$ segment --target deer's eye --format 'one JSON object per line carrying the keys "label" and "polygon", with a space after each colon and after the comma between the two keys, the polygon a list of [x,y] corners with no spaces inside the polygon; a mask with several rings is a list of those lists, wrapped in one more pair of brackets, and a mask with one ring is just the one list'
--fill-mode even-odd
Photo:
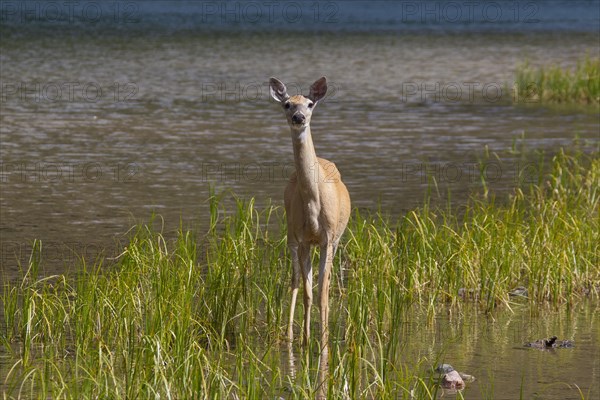
{"label": "deer's eye", "polygon": [[311,102],[309,103],[308,104],[308,108],[311,108],[315,105],[313,104],[315,103]]}
{"label": "deer's eye", "polygon": [[291,105],[289,102],[286,102],[284,105],[285,109],[290,109]]}

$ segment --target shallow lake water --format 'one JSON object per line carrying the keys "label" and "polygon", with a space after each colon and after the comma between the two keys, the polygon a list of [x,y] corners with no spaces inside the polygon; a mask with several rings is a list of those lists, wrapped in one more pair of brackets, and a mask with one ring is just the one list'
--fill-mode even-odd
{"label": "shallow lake water", "polygon": [[[600,395],[598,384],[600,376],[600,338],[598,309],[588,303],[568,312],[541,311],[537,316],[530,315],[528,308],[515,308],[514,313],[506,312],[496,315],[485,315],[469,308],[461,315],[444,315],[437,318],[427,329],[426,318],[409,323],[407,334],[407,356],[412,353],[415,358],[426,356],[431,360],[437,355],[443,362],[451,364],[456,370],[475,376],[475,381],[467,384],[463,397],[469,399],[580,399],[579,388],[585,399],[594,399]],[[523,343],[555,335],[560,339],[575,340],[575,347],[568,349],[537,350],[523,347]]]}
{"label": "shallow lake water", "polygon": [[[2,1],[0,28],[1,105],[0,122],[0,281],[16,279],[21,264],[27,261],[34,238],[44,242],[44,265],[47,275],[76,268],[78,255],[90,260],[100,254],[110,258],[120,253],[118,242],[136,221],[147,220],[153,212],[162,216],[171,230],[181,223],[201,230],[207,225],[209,186],[257,199],[257,204],[282,204],[283,188],[293,167],[291,142],[282,111],[268,96],[267,78],[275,75],[287,84],[290,91],[307,93],[309,85],[323,74],[329,78],[329,93],[314,113],[312,127],[317,154],[336,163],[351,194],[354,208],[383,210],[397,216],[420,205],[433,178],[443,199],[449,191],[454,204],[460,204],[480,185],[479,164],[487,147],[492,157],[484,161],[486,180],[501,195],[518,184],[537,181],[537,152],[554,153],[562,146],[571,146],[576,136],[583,151],[598,150],[600,124],[597,109],[540,105],[532,98],[514,98],[512,91],[517,66],[527,61],[533,66],[558,65],[571,68],[586,55],[599,56],[599,1],[553,1],[472,3],[443,2],[283,2],[253,3],[253,9],[241,2],[141,1],[96,3],[84,1],[74,3]],[[525,398],[555,399],[578,398],[575,383],[590,398],[598,398],[600,346],[597,309],[592,305],[566,313],[505,313],[495,319],[465,312],[465,317],[407,324],[407,354],[435,356],[443,349],[446,362],[479,378],[468,390],[468,398],[517,399],[522,381]],[[576,348],[550,352],[522,350],[522,341],[553,335],[576,340]],[[524,156],[508,152],[515,141],[529,149]]]}

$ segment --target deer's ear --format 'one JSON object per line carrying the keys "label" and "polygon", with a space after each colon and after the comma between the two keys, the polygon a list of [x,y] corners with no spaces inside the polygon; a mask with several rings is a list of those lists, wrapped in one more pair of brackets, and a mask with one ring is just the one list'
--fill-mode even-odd
{"label": "deer's ear", "polygon": [[325,77],[322,77],[316,81],[312,84],[310,88],[310,92],[308,98],[316,102],[322,99],[325,95],[327,91],[327,81]]}
{"label": "deer's ear", "polygon": [[286,101],[289,97],[287,90],[284,84],[276,78],[272,77],[269,81],[270,91],[271,97],[278,102],[282,102]]}

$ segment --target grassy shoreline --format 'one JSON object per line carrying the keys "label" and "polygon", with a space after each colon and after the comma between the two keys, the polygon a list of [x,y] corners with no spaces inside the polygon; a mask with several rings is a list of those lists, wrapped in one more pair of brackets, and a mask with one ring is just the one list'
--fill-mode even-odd
{"label": "grassy shoreline", "polygon": [[[315,351],[298,360],[294,375],[282,363],[285,320],[289,302],[290,269],[281,207],[254,208],[254,200],[236,199],[236,212],[225,217],[216,194],[210,200],[210,226],[205,236],[181,228],[176,241],[170,241],[151,223],[134,227],[130,241],[114,265],[85,265],[76,276],[39,277],[41,243],[37,242],[21,282],[4,284],[2,295],[3,320],[0,341],[12,365],[3,383],[6,398],[28,395],[35,398],[141,398],[159,396],[169,398],[275,398],[283,394],[292,398],[308,398],[314,393]],[[569,155],[562,151],[553,158],[549,173],[536,185],[516,189],[506,202],[499,203],[491,196],[475,195],[460,214],[450,209],[430,209],[426,204],[395,221],[381,214],[364,215],[355,210],[335,261],[331,306],[331,338],[346,338],[342,344],[336,340],[331,351],[329,390],[332,398],[356,397],[395,398],[437,398],[433,376],[408,367],[398,356],[403,312],[414,307],[432,315],[447,307],[459,309],[468,303],[488,312],[509,308],[516,302],[529,303],[533,310],[548,306],[567,307],[584,298],[598,299],[600,292],[600,157],[580,154]],[[516,299],[509,294],[520,285],[527,291],[527,297]]]}
{"label": "grassy shoreline", "polygon": [[516,102],[533,103],[574,103],[596,105],[600,105],[600,58],[592,58],[587,57],[578,62],[574,70],[564,69],[556,66],[532,68],[527,62],[517,68],[513,97]]}

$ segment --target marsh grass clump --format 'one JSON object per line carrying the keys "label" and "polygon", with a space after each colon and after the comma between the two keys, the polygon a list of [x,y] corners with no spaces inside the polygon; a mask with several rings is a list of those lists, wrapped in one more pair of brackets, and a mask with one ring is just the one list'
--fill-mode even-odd
{"label": "marsh grass clump", "polygon": [[[270,206],[258,211],[253,200],[234,199],[235,208],[226,212],[218,194],[209,198],[210,224],[204,235],[182,227],[173,235],[163,232],[159,218],[133,228],[118,260],[90,265],[83,263],[75,275],[41,276],[43,243],[38,241],[19,282],[6,282],[2,288],[0,342],[4,348],[0,368],[4,398],[60,398],[314,398],[318,363],[318,343],[312,343],[313,350],[290,356],[298,359],[293,368],[289,365],[284,331],[291,271],[285,238],[285,217],[280,207]],[[450,207],[435,210],[427,205],[396,218],[382,214],[355,211],[334,264],[330,321],[331,345],[328,386],[329,398],[437,398],[437,386],[429,367],[437,361],[425,356],[407,361],[402,343],[408,334],[406,320],[416,313],[433,316],[440,311],[473,305],[487,312],[512,307],[511,290],[521,285],[527,294],[522,300],[533,308],[568,304],[600,294],[600,157],[578,153],[570,155],[561,151],[549,162],[549,171],[535,184],[515,189],[510,198],[500,201],[491,194],[473,196],[460,213]],[[300,317],[294,327],[300,332]]]}
{"label": "marsh grass clump", "polygon": [[[399,303],[415,302],[434,309],[440,300],[459,305],[466,300],[472,299],[490,311],[499,304],[510,304],[509,291],[522,284],[528,288],[528,300],[533,304],[549,303],[559,305],[590,293],[599,294],[599,229],[598,218],[600,187],[600,161],[596,155],[589,158],[583,155],[571,156],[562,151],[552,159],[549,173],[537,184],[516,189],[506,201],[501,203],[493,196],[473,196],[461,213],[448,209],[431,210],[427,206],[410,212],[393,224],[380,216],[364,218],[357,214],[353,219],[346,247],[347,258],[353,265],[348,282],[349,291],[354,282],[367,283],[373,303],[379,305],[376,319],[397,314],[389,308],[394,304],[394,298],[400,296]],[[388,293],[380,293],[387,287]],[[368,268],[360,268],[364,263]]]}
{"label": "marsh grass clump", "polygon": [[[150,397],[193,398],[198,392],[215,399],[257,390],[245,385],[243,391],[233,379],[239,351],[246,356],[250,345],[277,342],[281,321],[280,303],[286,287],[283,283],[285,242],[278,236],[271,239],[265,227],[276,206],[259,213],[252,202],[238,200],[236,214],[220,219],[218,229],[199,239],[190,231],[181,229],[174,239],[167,239],[156,221],[135,227],[127,244],[115,265],[82,266],[76,277],[57,276],[38,278],[41,249],[38,242],[21,283],[4,285],[2,303],[7,319],[3,321],[1,337],[15,363],[3,376],[4,393],[56,398],[66,394],[71,398],[144,398]],[[246,365],[237,365],[239,377],[246,371]],[[279,375],[270,373],[263,379],[274,379]],[[265,384],[252,381],[247,384]]]}
{"label": "marsh grass clump", "polygon": [[520,102],[576,103],[600,105],[600,58],[592,58],[588,57],[578,62],[573,70],[561,68],[557,66],[534,68],[527,63],[517,67],[514,97]]}

